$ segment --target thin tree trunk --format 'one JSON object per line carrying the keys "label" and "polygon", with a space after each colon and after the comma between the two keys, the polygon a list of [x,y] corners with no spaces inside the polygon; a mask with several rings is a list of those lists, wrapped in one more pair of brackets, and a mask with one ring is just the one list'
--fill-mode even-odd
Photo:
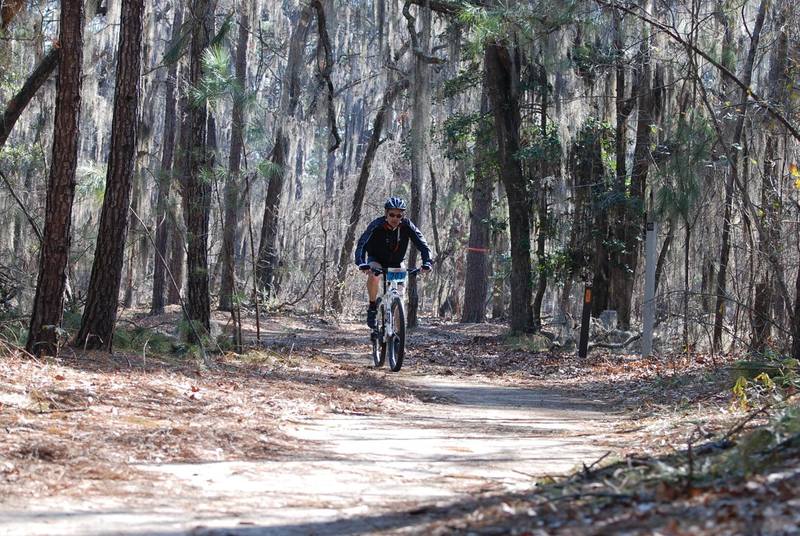
{"label": "thin tree trunk", "polygon": [[[621,329],[630,329],[631,321],[631,304],[636,271],[637,269],[645,220],[642,208],[644,204],[644,193],[651,160],[650,149],[653,125],[656,121],[651,62],[651,39],[649,26],[643,27],[640,73],[637,85],[638,110],[635,147],[629,189],[623,184],[616,185],[620,192],[627,191],[626,198],[615,229],[615,237],[624,244],[623,250],[612,256],[610,285],[613,307],[617,312],[618,324]],[[649,0],[645,5],[645,10],[649,10]],[[624,151],[624,143],[618,149]]]}
{"label": "thin tree trunk", "polygon": [[[175,93],[178,68],[178,62],[174,61],[170,66],[165,82],[165,99],[164,128],[161,165],[158,177],[158,188],[156,206],[156,221],[155,248],[153,276],[153,290],[151,304],[151,314],[156,315],[164,312],[164,288],[166,279],[164,261],[167,257],[168,229],[169,231],[167,210],[172,179],[175,140],[177,99]],[[175,46],[179,38],[183,15],[182,2],[174,5],[175,9],[172,28],[171,46]]]}
{"label": "thin tree trunk", "polygon": [[18,92],[9,100],[5,110],[0,118],[0,148],[2,148],[7,140],[16,122],[31,100],[39,89],[54,71],[59,62],[61,49],[54,47],[50,51],[39,63]]}
{"label": "thin tree trunk", "polygon": [[[540,186],[537,193],[538,199],[537,207],[538,217],[537,256],[537,288],[535,293],[532,307],[533,315],[533,329],[539,331],[542,325],[541,308],[547,285],[547,275],[546,242],[550,229],[550,225],[547,207],[547,201],[548,197],[546,179],[549,174],[551,165],[546,158],[542,158],[538,167]],[[547,75],[544,65],[540,65],[539,76],[540,81],[541,107],[540,123],[542,146],[547,142],[547,123],[548,91]]]}
{"label": "thin tree trunk", "polygon": [[235,271],[234,251],[239,211],[240,190],[239,185],[239,177],[244,140],[243,136],[245,123],[244,112],[245,91],[247,76],[247,54],[249,30],[249,7],[242,6],[239,29],[235,66],[237,82],[242,93],[234,98],[231,123],[231,142],[228,175],[225,187],[225,198],[224,221],[222,252],[222,278],[219,299],[219,310],[231,312],[233,305],[232,295],[234,291]]}
{"label": "thin tree trunk", "polygon": [[44,240],[40,257],[39,270],[26,349],[29,353],[55,355],[58,350],[58,329],[61,325],[71,236],[71,220],[78,152],[83,40],[83,0],[63,0],[61,4],[61,16],[59,38],[62,53],[57,80],[52,161],[59,163],[50,167],[45,215]]}
{"label": "thin tree trunk", "polygon": [[[778,158],[780,129],[772,120],[763,126],[766,132],[760,206],[761,210],[757,215],[762,217],[759,227],[758,251],[762,269],[760,279],[757,285],[751,320],[752,333],[752,351],[761,352],[765,350],[770,339],[776,308],[774,302],[778,293],[773,270],[779,272],[777,277],[783,278],[783,266],[770,267],[770,263],[763,261],[774,255],[777,261],[781,240],[781,218],[782,206]],[[786,104],[787,98],[786,88],[791,86],[788,75],[788,40],[786,29],[788,6],[784,2],[775,17],[775,24],[779,31],[778,36],[772,48],[769,76],[770,96],[772,101],[781,104]]]}
{"label": "thin tree trunk", "polygon": [[[741,143],[748,96],[748,91],[743,89],[740,93],[740,103],[738,108],[737,119],[731,144],[731,166],[725,188],[725,195],[721,249],[720,254],[719,271],[717,275],[717,290],[713,336],[713,344],[714,351],[720,351],[727,296],[727,272],[730,250],[730,243],[731,221],[734,185],[738,179],[740,156],[738,148]],[[752,34],[747,60],[745,64],[742,80],[746,88],[750,86],[755,58],[769,0],[762,0]]]}

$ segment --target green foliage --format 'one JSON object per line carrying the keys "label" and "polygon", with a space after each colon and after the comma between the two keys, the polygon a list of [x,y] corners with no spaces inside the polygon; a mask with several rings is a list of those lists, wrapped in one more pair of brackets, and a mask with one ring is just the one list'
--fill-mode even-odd
{"label": "green foliage", "polygon": [[40,170],[44,167],[45,159],[43,148],[41,144],[34,144],[30,145],[26,144],[16,145],[5,144],[0,150],[0,159],[8,169],[36,171]]}
{"label": "green foliage", "polygon": [[[595,117],[589,117],[577,135],[574,146],[576,163],[579,172],[583,172],[585,178],[597,178],[605,175],[606,169],[613,170],[615,166],[614,151],[614,127],[607,121],[602,121]],[[600,164],[606,167],[598,166]]]}
{"label": "green foliage", "polygon": [[579,4],[579,0],[567,0],[556,3],[544,0],[532,0],[534,1],[511,4],[501,3],[492,9],[465,3],[459,15],[459,20],[466,27],[467,52],[475,57],[481,53],[485,44],[492,42],[505,42],[513,36],[519,41],[534,41],[574,22]]}
{"label": "green foliage", "polygon": [[591,84],[596,80],[597,76],[602,75],[610,69],[614,64],[616,54],[613,48],[610,44],[603,44],[598,41],[593,44],[581,43],[575,44],[571,50],[569,56],[578,75],[588,83]]}
{"label": "green foliage", "polygon": [[540,125],[532,126],[524,130],[521,134],[523,145],[515,156],[520,160],[530,160],[538,164],[543,164],[548,167],[559,165],[561,160],[562,152],[562,148],[558,132],[558,128],[557,124],[551,122],[547,126],[543,134]]}
{"label": "green foliage", "polygon": [[680,216],[684,221],[688,221],[692,208],[700,196],[700,178],[697,171],[709,164],[711,152],[716,136],[708,120],[698,114],[693,114],[688,117],[679,117],[673,136],[655,150],[656,159],[663,161],[661,165],[654,167],[655,176],[663,182],[656,194],[656,213],[666,217]]}
{"label": "green foliage", "polygon": [[474,113],[457,113],[447,118],[442,127],[442,133],[445,144],[444,148],[446,157],[452,159],[457,160],[466,158],[472,154],[471,147],[475,144],[476,130],[483,117],[479,112]]}
{"label": "green foliage", "polygon": [[472,62],[467,68],[463,69],[453,78],[444,81],[443,94],[444,99],[450,99],[480,85],[483,77],[483,70],[478,62]]}
{"label": "green foliage", "polygon": [[77,173],[77,183],[76,194],[80,197],[88,197],[101,204],[104,198],[107,169],[105,165],[95,162],[91,162],[80,167]]}
{"label": "green foliage", "polygon": [[732,390],[736,404],[743,409],[749,408],[756,403],[772,398],[777,400],[781,399],[786,389],[795,390],[800,388],[800,367],[797,360],[769,352],[759,356],[759,360],[739,360],[731,368],[731,375],[735,380]]}
{"label": "green foliage", "polygon": [[283,171],[283,167],[275,163],[270,160],[263,160],[257,165],[258,173],[268,181],[275,177],[280,175]]}
{"label": "green foliage", "polygon": [[221,46],[211,46],[203,51],[201,60],[203,75],[197,86],[189,88],[189,97],[193,105],[198,106],[207,101],[212,104],[227,96],[240,95],[243,91],[236,80],[231,67],[231,59],[229,51]]}
{"label": "green foliage", "polygon": [[18,347],[24,346],[28,337],[28,330],[27,317],[25,320],[19,319],[11,319],[7,320],[4,318],[2,323],[0,323],[0,340],[7,341]]}
{"label": "green foliage", "polygon": [[533,353],[549,351],[550,345],[550,340],[543,336],[538,334],[524,334],[522,335],[509,335],[506,339],[506,344],[512,348]]}
{"label": "green foliage", "polygon": [[117,329],[114,334],[114,338],[113,345],[115,350],[142,353],[154,353],[160,355],[172,353],[175,347],[174,340],[170,337],[162,333],[147,328],[139,327],[135,327],[132,329]]}

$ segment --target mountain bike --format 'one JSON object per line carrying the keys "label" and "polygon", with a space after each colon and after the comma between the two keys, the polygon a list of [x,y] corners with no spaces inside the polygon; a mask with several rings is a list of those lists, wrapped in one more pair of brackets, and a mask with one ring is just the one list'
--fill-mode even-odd
{"label": "mountain bike", "polygon": [[372,352],[372,357],[375,367],[383,366],[388,357],[389,370],[396,372],[401,369],[404,357],[406,328],[405,313],[403,298],[406,277],[414,276],[419,272],[419,268],[408,270],[401,268],[389,268],[384,270],[372,269],[375,276],[383,275],[383,295],[377,299],[378,314],[376,328],[371,332]]}

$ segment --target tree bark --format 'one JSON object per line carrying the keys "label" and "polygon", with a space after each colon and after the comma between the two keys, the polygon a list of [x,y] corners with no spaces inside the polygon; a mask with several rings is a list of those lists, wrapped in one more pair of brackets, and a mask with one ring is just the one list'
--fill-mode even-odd
{"label": "tree bark", "polygon": [[[774,320],[775,302],[778,291],[773,270],[782,270],[782,266],[770,267],[770,263],[764,261],[772,255],[778,258],[776,252],[780,250],[781,236],[782,203],[778,162],[779,140],[782,130],[772,120],[763,125],[766,133],[760,205],[762,209],[759,213],[762,217],[759,228],[758,252],[761,264],[760,279],[757,284],[751,320],[752,336],[751,347],[754,352],[763,352],[770,341]],[[787,101],[786,87],[792,87],[788,76],[788,39],[786,31],[787,8],[784,4],[776,15],[775,19],[776,26],[779,30],[778,36],[772,48],[769,76],[770,97],[771,101],[785,105]]]}
{"label": "tree bark", "polygon": [[122,0],[116,82],[111,133],[111,142],[105,192],[98,230],[98,237],[84,311],[80,328],[73,342],[74,346],[111,351],[116,320],[120,284],[124,260],[124,250],[128,228],[130,198],[136,150],[144,0]]}
{"label": "tree bark", "polygon": [[353,251],[356,228],[360,219],[366,187],[370,176],[371,166],[380,143],[380,139],[387,113],[391,108],[397,96],[410,85],[406,77],[389,85],[385,93],[380,107],[374,119],[372,131],[354,193],[350,218],[340,254],[336,279],[331,299],[331,306],[336,313],[341,313],[343,308],[343,292],[348,267],[353,263]]}
{"label": "tree bark", "polygon": [[[165,282],[168,236],[168,203],[172,180],[175,140],[177,99],[175,93],[178,69],[178,62],[174,61],[170,66],[165,83],[165,98],[164,129],[162,147],[162,156],[158,184],[156,207],[154,267],[153,276],[153,289],[150,314],[155,315],[163,313],[165,302],[164,290]],[[175,9],[172,26],[171,47],[177,46],[183,19],[183,8],[181,2],[174,4]]]}
{"label": "tree bark", "polygon": [[[414,50],[418,51],[414,57],[414,71],[412,91],[412,106],[410,139],[411,195],[409,217],[418,227],[422,228],[424,214],[423,207],[426,183],[425,173],[427,169],[431,106],[430,83],[430,69],[427,58],[429,54],[431,27],[431,10],[421,5],[418,12],[421,19],[421,29],[417,35],[415,19],[410,13],[407,2],[404,7],[404,13]],[[420,300],[417,278],[409,278],[407,283],[408,293],[408,306],[406,314],[407,326],[412,329],[418,325],[418,311]],[[415,268],[417,264],[418,251],[412,243],[408,261],[409,268]]]}
{"label": "tree bark", "polygon": [[[205,100],[188,106],[189,137],[186,149],[187,173],[185,210],[187,233],[187,301],[186,313],[190,322],[196,323],[196,331],[210,331],[210,304],[207,247],[210,211],[211,187],[207,180],[202,176],[204,171],[208,170],[213,157],[209,151],[207,143],[208,129],[207,104]],[[194,20],[190,50],[188,83],[194,87],[198,86],[202,76],[201,58],[210,41],[211,35],[211,24],[216,3],[215,0],[195,0],[191,9]],[[190,338],[194,338],[195,330],[190,330]]]}
{"label": "tree bark", "polygon": [[[550,231],[550,223],[548,213],[548,188],[546,180],[551,174],[551,168],[555,166],[546,157],[542,159],[537,167],[540,186],[537,193],[538,232],[537,237],[537,286],[532,305],[533,317],[533,328],[537,331],[541,330],[542,324],[541,308],[547,285],[547,268],[546,245],[547,238]],[[540,63],[538,76],[539,76],[541,102],[540,119],[541,142],[543,148],[548,142],[547,128],[548,88],[547,74],[544,65]]]}
{"label": "tree bark", "polygon": [[[653,125],[656,121],[653,89],[651,59],[651,38],[649,26],[644,25],[642,32],[642,39],[637,87],[637,94],[630,98],[638,100],[638,112],[636,126],[636,139],[629,187],[625,187],[624,178],[617,172],[617,183],[614,189],[622,194],[620,204],[621,210],[617,211],[614,226],[615,239],[623,245],[622,250],[612,254],[610,279],[611,296],[611,308],[617,311],[618,326],[622,329],[631,329],[631,306],[635,277],[638,264],[644,227],[644,193],[651,160],[650,149]],[[622,143],[617,139],[617,151],[623,151],[622,160],[624,160],[625,143],[623,138]],[[618,118],[629,110],[624,109],[618,112]],[[649,10],[649,2],[645,2],[645,11]],[[619,166],[620,155],[616,158]]]}
{"label": "tree bark", "polygon": [[[725,188],[725,198],[719,268],[717,276],[716,303],[712,344],[715,352],[720,350],[727,297],[727,273],[730,251],[730,235],[734,185],[738,179],[740,159],[740,152],[739,148],[742,138],[749,90],[743,89],[740,93],[740,99],[731,147],[731,166]],[[749,88],[752,78],[754,63],[769,0],[762,0],[753,30],[747,59],[744,67],[743,80],[745,87]]]}
{"label": "tree bark", "polygon": [[[467,251],[467,266],[465,280],[462,323],[480,323],[485,321],[488,292],[490,242],[490,221],[495,177],[488,163],[488,152],[494,138],[482,120],[478,131],[475,149],[474,180],[471,203],[469,237]],[[481,101],[481,116],[489,114],[487,89],[485,79]]]}
{"label": "tree bark", "polygon": [[520,163],[516,156],[520,148],[519,69],[518,50],[510,50],[507,46],[494,42],[486,46],[484,60],[487,78],[490,83],[489,95],[494,116],[501,178],[505,186],[508,199],[512,265],[511,278],[511,331],[516,333],[533,331],[532,303],[532,274],[530,252],[530,225],[531,203]]}
{"label": "tree bark", "polygon": [[236,80],[242,93],[234,98],[231,123],[231,141],[228,173],[225,188],[225,199],[222,256],[222,276],[219,300],[219,310],[226,311],[231,311],[233,306],[232,296],[234,291],[235,273],[234,246],[236,239],[240,197],[239,177],[241,165],[241,157],[244,145],[243,133],[245,124],[244,111],[245,91],[247,80],[247,54],[249,31],[249,8],[243,6],[240,17],[239,32],[235,64]]}
{"label": "tree bark", "polygon": [[55,355],[58,350],[58,331],[62,318],[71,235],[71,221],[78,153],[83,41],[83,0],[63,0],[61,4],[61,16],[59,37],[61,56],[57,80],[52,161],[60,164],[51,166],[48,187],[45,215],[44,240],[40,257],[39,270],[26,349],[29,353]]}

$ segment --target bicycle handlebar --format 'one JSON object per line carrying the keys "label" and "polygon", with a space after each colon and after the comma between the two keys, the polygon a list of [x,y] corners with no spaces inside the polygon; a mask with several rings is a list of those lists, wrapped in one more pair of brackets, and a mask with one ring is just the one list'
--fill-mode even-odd
{"label": "bicycle handlebar", "polygon": [[[407,271],[408,276],[413,276],[418,274],[422,269],[418,267],[408,270]],[[384,270],[381,269],[371,268],[372,273],[377,276],[384,274]]]}

